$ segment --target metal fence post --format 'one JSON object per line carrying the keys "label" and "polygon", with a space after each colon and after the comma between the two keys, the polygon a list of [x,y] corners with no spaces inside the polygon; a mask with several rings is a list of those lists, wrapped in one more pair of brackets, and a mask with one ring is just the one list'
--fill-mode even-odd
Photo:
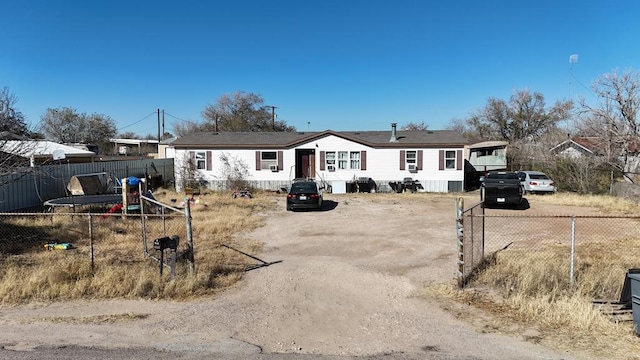
{"label": "metal fence post", "polygon": [[90,212],[88,215],[89,234],[90,252],[90,259],[91,269],[93,272],[94,268],[94,253],[93,232],[93,226],[92,215]]}
{"label": "metal fence post", "polygon": [[456,201],[456,224],[458,259],[458,277],[457,275],[458,288],[464,288],[464,227],[463,220],[464,200],[462,197],[458,197]]}
{"label": "metal fence post", "polygon": [[143,254],[147,254],[148,252],[147,241],[146,220],[143,196],[142,194],[139,194],[140,209],[141,231],[142,240],[143,248]]}
{"label": "metal fence post", "polygon": [[161,208],[162,221],[163,225],[163,233],[166,237],[167,236],[166,225],[166,219],[165,208],[163,205]]}
{"label": "metal fence post", "polygon": [[177,258],[177,253],[176,249],[171,249],[170,251],[171,255],[170,266],[170,280],[172,280],[172,282],[175,278],[176,262]]}
{"label": "metal fence post", "polygon": [[482,218],[481,225],[481,241],[482,239],[481,248],[481,258],[484,258],[485,254],[485,234],[486,224],[485,219],[486,221],[485,212],[485,208],[483,203],[480,207],[481,207],[481,214]]}
{"label": "metal fence post", "polygon": [[187,257],[189,264],[189,269],[191,274],[194,274],[195,270],[194,257],[194,251],[192,231],[191,214],[190,205],[190,201],[189,197],[185,197],[185,204],[186,232],[188,247],[188,252]]}
{"label": "metal fence post", "polygon": [[574,283],[574,272],[575,250],[575,233],[576,217],[574,214],[571,219],[571,245],[570,266],[570,283],[573,287]]}

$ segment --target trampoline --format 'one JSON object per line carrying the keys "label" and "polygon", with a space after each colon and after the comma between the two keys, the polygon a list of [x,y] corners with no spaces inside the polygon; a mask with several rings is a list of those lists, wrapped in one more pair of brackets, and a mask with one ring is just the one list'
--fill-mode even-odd
{"label": "trampoline", "polygon": [[48,200],[44,202],[44,206],[55,207],[74,207],[80,205],[84,205],[105,204],[103,205],[122,203],[123,198],[122,194],[106,194],[102,195],[84,195],[74,196],[59,198]]}

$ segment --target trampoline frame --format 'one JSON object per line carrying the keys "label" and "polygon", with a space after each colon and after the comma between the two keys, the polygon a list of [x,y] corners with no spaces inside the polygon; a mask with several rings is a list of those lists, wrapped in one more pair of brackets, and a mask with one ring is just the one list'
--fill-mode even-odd
{"label": "trampoline frame", "polygon": [[107,204],[113,204],[122,203],[123,199],[122,194],[105,194],[101,195],[81,195],[58,198],[48,200],[43,203],[44,206],[55,207],[72,207],[84,205]]}

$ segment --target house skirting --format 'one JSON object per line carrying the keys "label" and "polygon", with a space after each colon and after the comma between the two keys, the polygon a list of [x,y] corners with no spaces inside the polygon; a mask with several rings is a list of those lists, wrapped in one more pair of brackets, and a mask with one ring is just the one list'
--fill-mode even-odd
{"label": "house skirting", "polygon": [[[442,193],[463,192],[463,181],[443,180],[420,180],[424,192]],[[282,191],[282,189],[288,189],[292,181],[259,181],[255,180],[248,182],[251,188],[269,191]],[[234,189],[229,189],[225,180],[214,180],[206,182],[206,188],[213,191],[225,191],[236,190]],[[393,180],[375,180],[376,186],[376,192],[394,192],[388,183],[401,181],[403,179],[395,179]],[[324,185],[331,185],[331,181]],[[322,184],[320,180],[316,180],[320,184]]]}

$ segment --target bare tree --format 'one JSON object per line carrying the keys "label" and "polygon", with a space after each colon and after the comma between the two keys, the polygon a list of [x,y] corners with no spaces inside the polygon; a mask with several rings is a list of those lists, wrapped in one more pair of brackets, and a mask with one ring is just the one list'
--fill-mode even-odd
{"label": "bare tree", "polygon": [[[118,134],[118,138],[125,139],[140,139],[140,136],[136,134],[133,132],[125,132]],[[154,135],[150,135],[148,136],[152,136]]]}
{"label": "bare tree", "polygon": [[220,170],[222,178],[226,181],[226,186],[228,190],[247,189],[250,187],[249,179],[251,173],[249,169],[249,165],[243,160],[228,153],[222,152],[219,157],[222,165]]}
{"label": "bare tree", "polygon": [[467,121],[463,119],[452,119],[446,129],[455,131],[459,133],[466,139],[471,143],[479,142],[483,140],[478,133],[473,130],[469,125]]}
{"label": "bare tree", "polygon": [[418,123],[410,122],[401,126],[400,130],[411,131],[424,131],[428,130],[428,124],[427,126],[424,122]]}
{"label": "bare tree", "polygon": [[579,102],[582,116],[580,124],[582,131],[598,137],[603,148],[606,159],[614,169],[623,171],[628,181],[633,181],[632,173],[637,173],[639,168],[637,156],[640,151],[640,125],[637,118],[638,109],[640,105],[640,73],[632,70],[627,70],[621,73],[615,70],[610,73],[602,75],[592,84],[592,89],[598,100],[596,106],[590,106],[584,98]]}
{"label": "bare tree", "polygon": [[206,182],[203,178],[203,174],[198,171],[195,157],[193,152],[185,152],[181,158],[177,159],[176,166],[176,170],[179,175],[178,177],[179,181],[175,184],[177,192],[185,191],[186,188],[194,189],[198,189],[204,186]]}
{"label": "bare tree", "polygon": [[242,92],[236,92],[232,95],[227,94],[223,95],[216,100],[215,104],[207,105],[202,113],[205,123],[200,126],[200,131],[230,131],[234,132],[247,131],[256,132],[295,131],[295,128],[287,125],[284,121],[278,121],[275,117],[274,107],[265,105],[264,100],[260,95]]}
{"label": "bare tree", "polygon": [[[28,129],[24,115],[16,108],[17,97],[11,93],[7,87],[0,89],[0,175],[19,172],[26,173],[24,167],[30,165],[29,157],[36,143],[28,140],[34,133]],[[5,185],[0,182],[0,186]]]}
{"label": "bare tree", "polygon": [[557,126],[560,121],[568,119],[569,113],[573,106],[571,101],[558,101],[550,108],[546,107],[544,96],[537,92],[531,93],[527,90],[513,92],[509,102],[494,98],[489,98],[486,106],[467,119],[468,126],[475,130],[483,138],[487,140],[503,140],[513,142],[535,139]]}
{"label": "bare tree", "polygon": [[82,113],[78,113],[75,109],[64,107],[56,109],[47,109],[41,120],[42,129],[49,139],[62,143],[90,143],[98,145],[99,148],[105,149],[110,148],[110,139],[117,135],[115,121],[106,115],[96,113],[89,115]]}
{"label": "bare tree", "polygon": [[203,124],[199,124],[195,122],[188,121],[186,122],[178,123],[173,126],[173,130],[177,135],[178,136],[182,136],[186,134],[195,132],[206,131],[211,126],[204,127]]}
{"label": "bare tree", "polygon": [[7,132],[15,135],[28,137],[31,133],[31,131],[29,131],[23,114],[17,109],[16,104],[18,100],[16,96],[11,93],[7,87],[5,87],[0,90],[0,132]]}
{"label": "bare tree", "polygon": [[48,109],[41,119],[41,126],[44,133],[50,139],[62,143],[74,143],[83,142],[82,135],[85,131],[83,122],[79,114],[74,109],[63,107],[65,108],[52,109]]}
{"label": "bare tree", "polygon": [[512,148],[518,151],[511,151],[512,161],[522,164],[540,160],[538,155],[548,150],[548,144],[541,142],[548,134],[557,132],[559,123],[569,118],[573,103],[569,101],[559,101],[549,108],[546,106],[544,96],[537,92],[532,93],[527,90],[514,91],[508,102],[504,100],[493,98],[489,98],[486,106],[468,118],[466,125],[471,131],[477,133],[479,138],[483,140],[501,140],[510,142]]}

